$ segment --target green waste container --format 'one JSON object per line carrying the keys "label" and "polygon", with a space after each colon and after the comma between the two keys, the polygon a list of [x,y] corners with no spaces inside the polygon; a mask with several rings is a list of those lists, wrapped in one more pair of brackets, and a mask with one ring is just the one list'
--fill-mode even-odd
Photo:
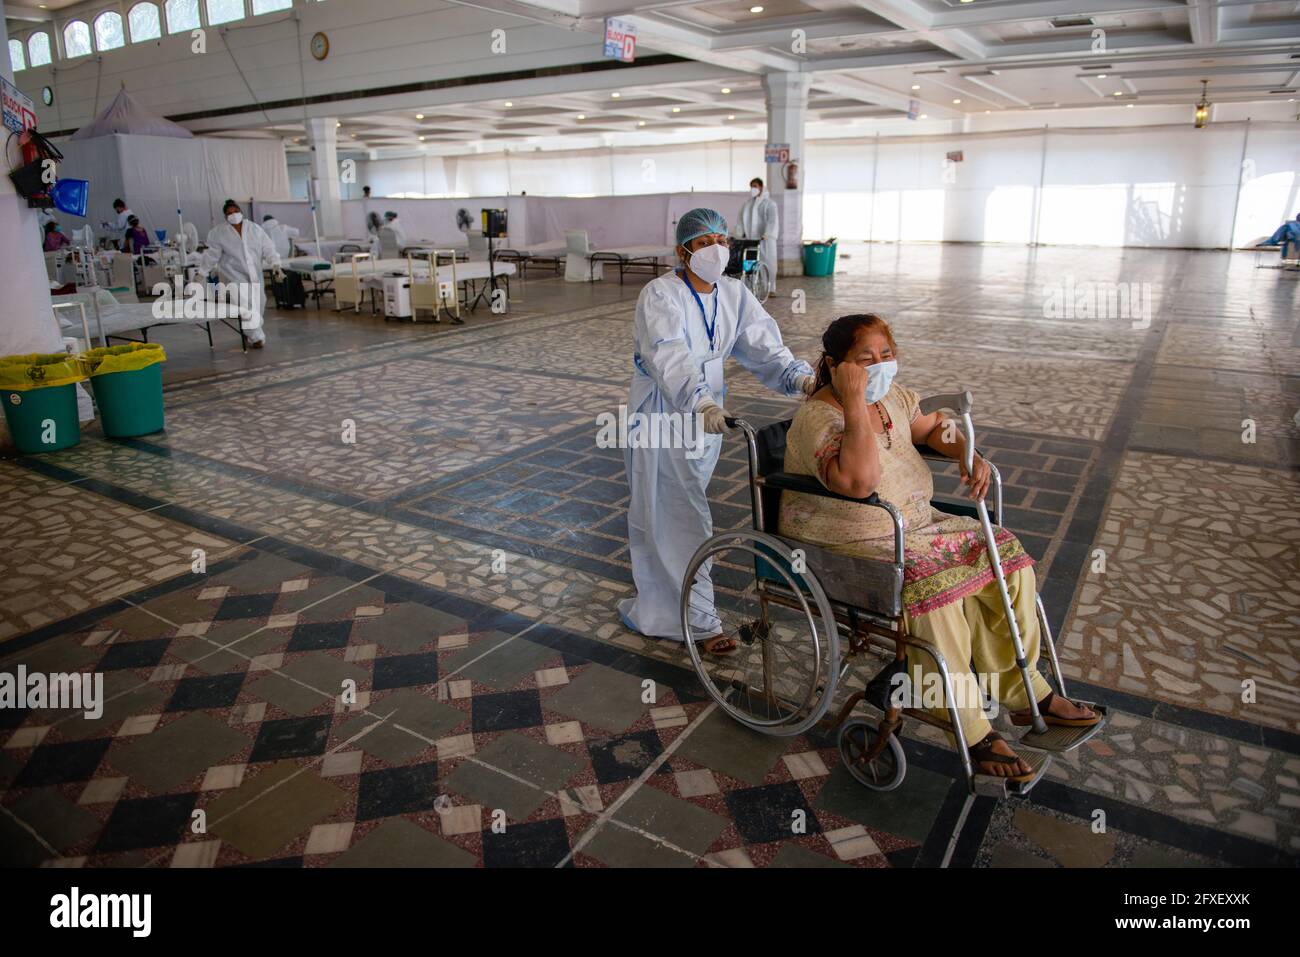
{"label": "green waste container", "polygon": [[833,241],[829,243],[819,242],[805,242],[803,246],[803,257],[804,275],[809,276],[827,276],[833,274],[835,262],[837,244]]}
{"label": "green waste container", "polygon": [[82,354],[100,414],[103,431],[106,436],[117,438],[134,437],[160,431],[164,426],[164,411],[161,366],[166,358],[162,345],[154,343],[130,343],[122,345],[90,350]]}
{"label": "green waste container", "polygon": [[80,436],[76,383],[87,378],[80,359],[64,353],[5,356],[0,359],[0,399],[16,449],[23,454],[50,452],[79,444]]}

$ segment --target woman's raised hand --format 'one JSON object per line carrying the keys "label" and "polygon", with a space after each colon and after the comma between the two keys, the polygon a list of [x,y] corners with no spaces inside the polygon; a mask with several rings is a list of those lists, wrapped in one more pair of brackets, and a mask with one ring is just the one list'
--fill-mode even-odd
{"label": "woman's raised hand", "polygon": [[833,366],[831,372],[832,383],[839,401],[844,405],[855,402],[860,399],[865,403],[865,392],[868,380],[867,369],[856,362],[845,360]]}

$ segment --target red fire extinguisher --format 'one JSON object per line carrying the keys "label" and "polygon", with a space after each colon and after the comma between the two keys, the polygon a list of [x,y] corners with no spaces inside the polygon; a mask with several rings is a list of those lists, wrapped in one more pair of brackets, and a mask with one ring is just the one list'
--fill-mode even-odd
{"label": "red fire extinguisher", "polygon": [[798,190],[797,176],[798,166],[796,162],[791,161],[786,163],[782,167],[782,171],[785,181],[785,186],[787,190]]}

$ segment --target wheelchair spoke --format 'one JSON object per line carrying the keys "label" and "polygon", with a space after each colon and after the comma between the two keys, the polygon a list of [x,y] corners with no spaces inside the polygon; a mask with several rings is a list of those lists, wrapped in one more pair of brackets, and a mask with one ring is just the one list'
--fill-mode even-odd
{"label": "wheelchair spoke", "polygon": [[[778,733],[796,733],[824,712],[834,681],[833,666],[838,654],[834,622],[823,619],[821,606],[808,600],[813,588],[806,579],[793,573],[777,551],[780,541],[759,551],[740,535],[724,532],[715,548],[698,553],[693,561],[694,576],[684,603],[688,636],[694,642],[717,635],[731,639],[736,649],[730,653],[711,654],[698,644],[690,652],[702,681],[726,711],[745,724]],[[775,601],[758,577],[776,572],[775,560],[786,566],[779,571],[786,597]],[[716,573],[716,582],[707,577],[710,571]]]}

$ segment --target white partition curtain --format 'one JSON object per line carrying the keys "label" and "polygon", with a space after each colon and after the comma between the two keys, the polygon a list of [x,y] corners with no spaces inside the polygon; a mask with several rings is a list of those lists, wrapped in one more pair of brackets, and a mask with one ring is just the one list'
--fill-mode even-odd
{"label": "white partition curtain", "polygon": [[[1242,245],[1272,232],[1282,220],[1300,213],[1300,140],[1292,124],[1231,122],[1196,130],[1191,125],[1153,128],[1051,129],[975,134],[809,142],[805,169],[812,191],[805,195],[804,236],[877,241],[942,241],[1207,248]],[[961,152],[960,162],[949,161],[948,153]]]}
{"label": "white partition curtain", "polygon": [[286,199],[290,196],[283,146],[279,140],[251,140],[198,137],[191,139],[123,134],[60,143],[65,158],[59,169],[59,177],[89,180],[88,215],[85,220],[59,213],[59,219],[78,227],[88,220],[98,235],[101,221],[115,221],[112,201],[120,196],[139,217],[147,230],[164,229],[170,236],[177,228],[177,185],[178,181],[185,220],[195,224],[201,236],[221,219],[221,204],[230,197],[247,206],[250,198]]}
{"label": "white partition curtain", "polygon": [[[688,210],[702,205],[719,211],[732,224],[749,193],[682,193],[587,197],[497,196],[442,199],[408,199],[378,198],[343,201],[344,230],[347,238],[364,238],[366,213],[398,212],[408,237],[462,246],[465,238],[455,223],[458,209],[466,209],[472,218],[474,231],[480,228],[482,208],[506,208],[511,245],[522,246],[563,239],[566,230],[585,229],[592,245],[609,247],[672,244],[677,219]],[[267,213],[284,223],[298,227],[305,242],[314,236],[309,205],[304,201],[258,202],[253,213],[259,222]]]}
{"label": "white partition curtain", "polygon": [[[888,241],[938,241],[1214,248],[1248,244],[1300,212],[1300,142],[1294,124],[1226,122],[1195,131],[1190,123],[1177,126],[1023,130],[982,133],[808,141],[801,167],[804,238]],[[721,141],[709,143],[387,160],[359,163],[358,184],[371,184],[374,200],[344,202],[347,231],[362,230],[365,209],[397,209],[412,236],[455,238],[455,209],[468,208],[476,221],[484,205],[510,207],[512,241],[534,243],[563,237],[563,229],[584,227],[597,245],[624,245],[666,241],[679,214],[695,205],[715,206],[731,221],[739,210],[749,178],[764,173],[760,143]],[[413,199],[409,196],[440,192],[467,196],[461,199]]]}

